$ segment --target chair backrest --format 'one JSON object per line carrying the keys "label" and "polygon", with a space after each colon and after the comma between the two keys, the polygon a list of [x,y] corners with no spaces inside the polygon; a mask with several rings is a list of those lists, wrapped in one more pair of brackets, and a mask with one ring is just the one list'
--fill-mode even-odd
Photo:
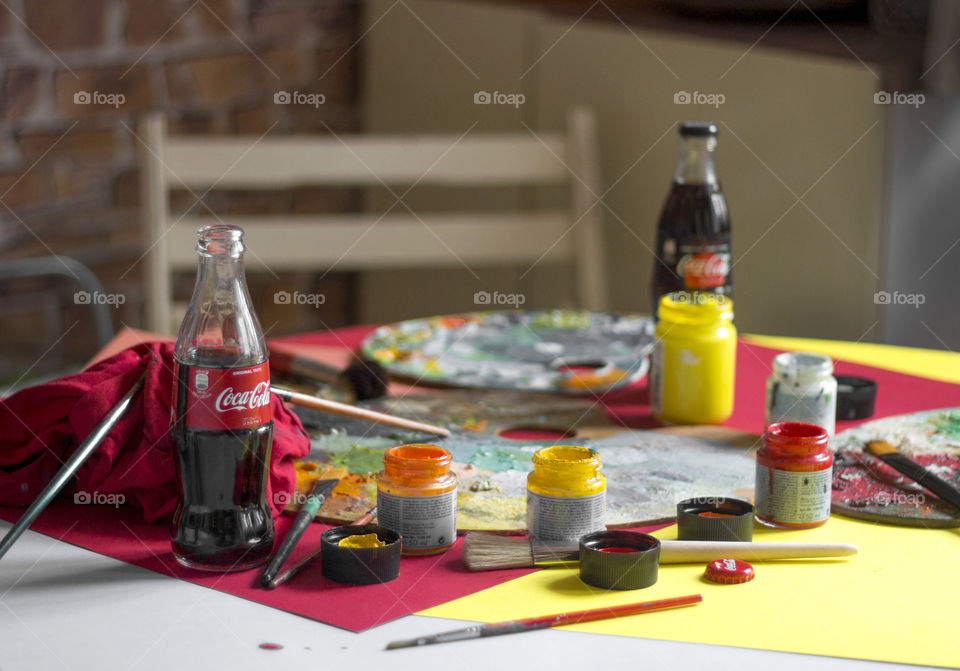
{"label": "chair backrest", "polygon": [[[148,328],[161,334],[172,331],[171,272],[195,267],[195,233],[201,226],[219,222],[243,226],[248,249],[247,267],[278,270],[331,269],[354,270],[412,267],[453,267],[566,261],[575,263],[580,306],[598,311],[606,308],[597,151],[595,122],[591,111],[577,108],[569,113],[566,133],[481,133],[463,135],[237,136],[168,136],[163,113],[152,113],[143,118],[140,128],[147,313]],[[169,211],[169,190],[183,187],[200,196],[214,189],[274,189],[305,185],[409,187],[415,185],[474,187],[564,185],[569,191],[569,202],[564,209],[481,212],[416,213],[397,207],[382,215],[363,213],[273,216],[189,214],[172,218]]]}

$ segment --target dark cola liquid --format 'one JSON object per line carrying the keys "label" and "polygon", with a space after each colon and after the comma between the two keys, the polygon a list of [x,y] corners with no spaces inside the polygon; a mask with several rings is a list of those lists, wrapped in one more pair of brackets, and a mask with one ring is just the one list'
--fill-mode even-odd
{"label": "dark cola liquid", "polygon": [[674,183],[663,209],[659,220],[651,288],[652,310],[656,311],[661,296],[670,292],[683,290],[712,292],[732,296],[733,282],[730,267],[730,220],[726,202],[722,192],[717,184],[686,184]]}
{"label": "dark cola liquid", "polygon": [[172,543],[174,555],[181,564],[197,569],[222,572],[248,569],[266,563],[273,545],[274,529],[271,510],[267,498],[267,481],[273,430],[273,422],[249,429],[226,431],[203,430],[184,426],[184,414],[188,391],[187,382],[191,367],[181,364],[179,369],[175,415],[172,428],[178,451],[177,476],[182,496],[173,518]]}

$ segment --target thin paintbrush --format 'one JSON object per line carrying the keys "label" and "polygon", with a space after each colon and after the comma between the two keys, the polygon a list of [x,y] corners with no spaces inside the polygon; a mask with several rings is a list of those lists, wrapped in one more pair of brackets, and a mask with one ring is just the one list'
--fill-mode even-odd
{"label": "thin paintbrush", "polygon": [[901,453],[892,445],[884,441],[871,441],[866,444],[865,450],[899,472],[945,501],[960,508],[960,491],[950,483],[940,478],[929,471],[923,466]]}
{"label": "thin paintbrush", "polygon": [[[287,582],[298,574],[305,568],[321,557],[322,549],[318,549],[279,574],[268,584],[261,586],[267,589],[273,589]],[[377,507],[375,506],[366,513],[356,520],[350,523],[349,526],[361,526],[370,522],[377,515]]]}
{"label": "thin paintbrush", "polygon": [[553,627],[627,616],[656,610],[660,610],[695,604],[702,601],[702,594],[691,595],[617,606],[610,606],[601,608],[487,624],[477,625],[457,630],[407,640],[395,641],[388,644],[386,649],[396,649],[524,632]]}
{"label": "thin paintbrush", "polygon": [[0,558],[4,555],[21,535],[56,496],[85,461],[97,448],[129,408],[137,392],[143,387],[146,375],[142,375],[77,448],[61,469],[48,484],[20,518],[0,541]]}
{"label": "thin paintbrush", "polygon": [[280,387],[271,386],[271,391],[283,400],[292,404],[310,408],[321,411],[394,427],[438,435],[445,437],[450,435],[449,431],[444,428],[358,407],[288,390]]}
{"label": "thin paintbrush", "polygon": [[[706,562],[719,557],[757,561],[765,560],[846,556],[856,554],[858,550],[855,545],[838,543],[779,543],[661,540],[660,564]],[[465,537],[462,558],[467,570],[474,571],[513,568],[528,568],[556,562],[578,561],[579,556],[578,546],[565,544],[546,544],[536,543],[527,538],[518,538],[479,532],[468,532]]]}
{"label": "thin paintbrush", "polygon": [[284,563],[289,557],[298,541],[315,518],[318,511],[326,498],[333,490],[339,481],[338,479],[324,479],[316,482],[306,501],[299,512],[282,543],[263,571],[260,577],[260,586],[268,589]]}

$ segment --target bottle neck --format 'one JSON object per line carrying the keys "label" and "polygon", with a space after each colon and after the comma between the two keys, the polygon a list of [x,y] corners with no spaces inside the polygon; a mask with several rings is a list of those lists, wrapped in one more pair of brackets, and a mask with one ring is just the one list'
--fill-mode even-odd
{"label": "bottle neck", "polygon": [[200,364],[233,367],[262,363],[268,356],[264,334],[253,310],[245,279],[243,260],[242,230],[235,226],[215,225],[201,230],[196,250],[199,258],[197,278],[191,302],[179,332],[175,355],[181,363],[192,365]]}
{"label": "bottle neck", "polygon": [[717,185],[714,161],[714,157],[716,146],[716,137],[712,136],[698,137],[681,137],[680,154],[673,182],[680,184],[705,185]]}

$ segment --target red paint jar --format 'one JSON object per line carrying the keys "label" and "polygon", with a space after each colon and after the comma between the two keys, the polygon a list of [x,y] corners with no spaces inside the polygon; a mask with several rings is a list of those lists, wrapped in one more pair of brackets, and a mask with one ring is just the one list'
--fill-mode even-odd
{"label": "red paint jar", "polygon": [[805,529],[823,525],[830,516],[833,456],[828,447],[828,433],[822,428],[814,425],[792,422],[779,422],[768,426],[763,438],[764,446],[757,454],[756,477],[756,520],[768,526],[791,529]]}

